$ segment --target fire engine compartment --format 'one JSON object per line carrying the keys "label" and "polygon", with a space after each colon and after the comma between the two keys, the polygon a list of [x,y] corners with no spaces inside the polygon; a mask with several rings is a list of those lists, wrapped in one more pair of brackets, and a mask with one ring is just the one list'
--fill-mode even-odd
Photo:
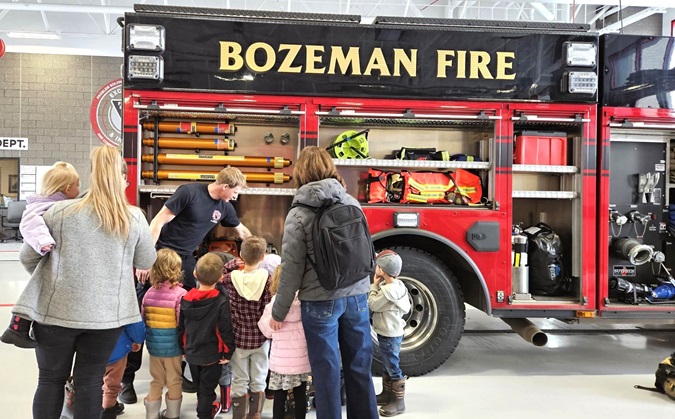
{"label": "fire engine compartment", "polygon": [[[348,192],[359,199],[369,215],[373,234],[393,227],[376,221],[390,216],[390,210],[419,213],[422,220],[435,217],[438,211],[452,211],[444,226],[433,224],[428,228],[456,242],[477,261],[478,267],[486,272],[498,265],[499,258],[472,249],[464,237],[479,211],[481,219],[492,220],[504,226],[518,224],[526,227],[543,221],[552,226],[562,239],[564,246],[564,270],[574,279],[574,288],[563,295],[551,296],[538,295],[516,298],[508,270],[501,268],[492,285],[504,290],[506,298],[493,304],[516,307],[582,307],[589,283],[582,284],[584,266],[590,259],[584,260],[582,249],[581,221],[570,223],[573,219],[581,219],[584,205],[588,213],[590,202],[584,198],[584,186],[580,169],[591,147],[582,145],[582,138],[588,136],[589,106],[568,105],[569,110],[536,106],[527,108],[529,118],[500,104],[491,104],[420,101],[359,101],[358,106],[346,99],[316,98],[309,104],[297,103],[298,98],[276,98],[277,103],[265,105],[262,97],[256,105],[230,112],[217,109],[212,97],[203,94],[201,102],[193,99],[182,104],[178,94],[172,93],[159,100],[134,93],[138,113],[139,203],[151,219],[177,186],[187,181],[212,181],[212,177],[201,178],[200,173],[217,172],[221,166],[210,165],[220,156],[282,158],[292,162],[284,168],[256,167],[239,167],[245,173],[267,175],[275,172],[290,176],[301,143],[330,147],[344,131],[368,131],[369,159],[333,159],[347,185]],[[459,168],[472,171],[480,177],[483,190],[483,202],[477,205],[433,204],[367,203],[368,171],[372,168],[391,170],[450,172]],[[243,223],[264,237],[275,249],[280,250],[284,219],[294,192],[292,180],[276,183],[269,181],[250,182],[249,187],[234,204]],[[563,133],[566,146],[565,165],[513,164],[514,140],[521,132]],[[474,156],[476,161],[421,161],[392,159],[392,153],[403,147],[432,147],[449,153]],[[196,141],[234,142],[234,150],[209,150],[190,146]],[[206,124],[234,125],[234,130],[218,134],[188,132]],[[186,133],[161,132],[153,127],[183,122]],[[219,226],[211,235],[210,240],[233,239],[232,232]],[[155,156],[185,156],[180,165],[153,160]],[[507,234],[499,239],[499,254],[506,258],[510,247]],[[183,141],[179,148],[153,146],[167,138]],[[153,178],[155,173],[178,173],[178,179]],[[195,172],[190,179],[181,179],[182,172]],[[305,133],[316,132],[316,139]],[[503,215],[512,214],[511,222]],[[249,95],[246,100],[256,103]]]}

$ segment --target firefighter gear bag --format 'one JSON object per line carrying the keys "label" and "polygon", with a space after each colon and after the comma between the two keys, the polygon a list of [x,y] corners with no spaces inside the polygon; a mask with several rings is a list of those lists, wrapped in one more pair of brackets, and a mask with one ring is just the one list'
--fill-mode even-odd
{"label": "firefighter gear bag", "polygon": [[328,290],[333,290],[347,287],[371,275],[375,268],[375,253],[366,218],[360,207],[338,203],[333,203],[317,208],[301,204],[295,204],[290,208],[303,207],[308,209],[316,214],[312,228],[314,257],[308,257],[315,271],[322,286]]}
{"label": "firefighter gear bag", "polygon": [[455,185],[451,177],[447,173],[439,172],[412,172],[404,171],[400,174],[403,176],[405,184],[401,203],[442,203],[446,204],[450,203],[449,197],[455,188]]}
{"label": "firefighter gear bag", "polygon": [[571,290],[570,282],[572,282],[565,278],[563,269],[562,258],[562,243],[560,237],[546,223],[539,223],[535,226],[531,226],[523,231],[528,238],[529,287],[531,293],[537,295],[548,295],[552,296],[565,294]]}
{"label": "firefighter gear bag", "polygon": [[659,364],[655,374],[655,387],[653,388],[636,385],[633,387],[640,389],[662,393],[668,396],[671,400],[675,401],[675,352]]}
{"label": "firefighter gear bag", "polygon": [[404,184],[403,178],[399,172],[386,171],[370,168],[367,183],[367,196],[368,203],[384,203],[386,202],[399,203],[402,197]]}
{"label": "firefighter gear bag", "polygon": [[396,159],[405,160],[421,160],[444,161],[450,161],[450,154],[446,151],[438,151],[434,148],[412,148],[404,147],[397,151],[394,151],[394,155]]}
{"label": "firefighter gear bag", "polygon": [[480,204],[482,200],[483,194],[481,180],[479,176],[464,169],[458,169],[450,175],[454,183],[455,187],[450,198],[451,202],[458,204]]}

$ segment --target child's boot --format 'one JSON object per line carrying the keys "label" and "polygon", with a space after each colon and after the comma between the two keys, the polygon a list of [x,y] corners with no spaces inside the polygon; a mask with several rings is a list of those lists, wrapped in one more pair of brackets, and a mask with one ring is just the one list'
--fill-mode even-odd
{"label": "child's boot", "polygon": [[159,400],[153,401],[149,401],[146,399],[144,399],[144,403],[146,410],[146,419],[160,419],[161,398]]}
{"label": "child's boot", "polygon": [[404,395],[405,397],[405,383],[406,377],[403,377],[402,379],[391,382],[392,390],[392,396],[390,402],[385,406],[379,409],[380,416],[388,417],[397,415],[403,413],[405,410]]}
{"label": "child's boot", "polygon": [[182,400],[182,397],[178,399],[169,399],[168,394],[165,399],[167,409],[162,412],[161,419],[180,419],[180,412]]}
{"label": "child's boot", "polygon": [[248,395],[237,397],[232,397],[232,419],[246,419],[248,410]]}
{"label": "child's boot", "polygon": [[261,419],[261,416],[265,400],[266,400],[264,391],[259,392],[250,392],[250,408],[248,416],[248,419]]}
{"label": "child's boot", "polygon": [[220,395],[221,413],[228,413],[230,410],[232,402],[230,393],[231,389],[231,386],[226,386],[220,385]]}
{"label": "child's boot", "polygon": [[38,343],[29,336],[31,321],[23,318],[17,315],[13,315],[10,325],[4,332],[0,338],[0,341],[8,344],[12,344],[20,348],[35,348]]}
{"label": "child's boot", "polygon": [[387,373],[383,371],[382,380],[382,386],[383,388],[381,393],[376,396],[377,400],[377,406],[383,406],[387,405],[390,401],[392,394],[391,388],[392,384],[391,379]]}

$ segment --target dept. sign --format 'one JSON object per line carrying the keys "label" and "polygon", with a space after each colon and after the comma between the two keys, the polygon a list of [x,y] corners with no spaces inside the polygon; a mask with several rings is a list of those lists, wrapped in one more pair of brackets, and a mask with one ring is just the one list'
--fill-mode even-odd
{"label": "dept. sign", "polygon": [[119,147],[122,145],[121,129],[122,113],[122,103],[123,99],[122,92],[122,79],[117,79],[107,84],[101,88],[95,96],[92,102],[90,112],[90,121],[95,134],[103,144]]}

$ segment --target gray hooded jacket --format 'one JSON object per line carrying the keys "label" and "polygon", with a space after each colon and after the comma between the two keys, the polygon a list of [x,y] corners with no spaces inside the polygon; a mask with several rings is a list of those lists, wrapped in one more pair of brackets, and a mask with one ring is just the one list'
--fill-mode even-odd
{"label": "gray hooded jacket", "polygon": [[[308,257],[314,258],[314,247],[312,235],[312,226],[317,214],[308,208],[299,206],[291,209],[286,217],[282,245],[282,271],[277,294],[272,310],[272,317],[278,321],[283,321],[290,308],[297,290],[299,301],[312,301],[333,300],[349,296],[364,294],[369,290],[370,278],[367,276],[351,286],[334,290],[327,290],[321,285]],[[293,204],[298,203],[317,208],[321,207],[326,201],[337,202],[360,207],[358,201],[346,192],[343,186],[335,179],[325,179],[304,185],[297,190],[293,200]]]}

